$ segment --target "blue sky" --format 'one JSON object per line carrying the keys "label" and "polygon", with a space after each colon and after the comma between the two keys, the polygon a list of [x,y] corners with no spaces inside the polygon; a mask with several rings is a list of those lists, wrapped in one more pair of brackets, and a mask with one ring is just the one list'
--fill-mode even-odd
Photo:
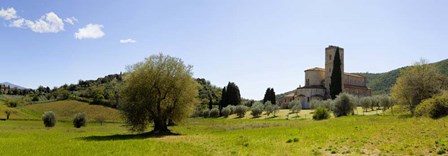
{"label": "blue sky", "polygon": [[[448,2],[440,0],[414,1],[400,1],[380,0],[376,1],[358,0],[326,0],[310,1],[288,0],[173,0],[155,1],[143,0],[139,1],[127,0],[82,0],[52,1],[48,0],[30,1],[0,0],[0,82],[6,81],[36,89],[39,85],[58,86],[68,83],[75,83],[79,80],[93,79],[125,70],[126,66],[142,61],[146,57],[160,52],[181,58],[188,64],[193,65],[194,77],[205,77],[217,86],[224,86],[229,81],[235,82],[240,88],[242,96],[246,98],[261,99],[267,87],[273,87],[277,93],[288,91],[304,84],[304,69],[324,66],[324,49],[329,45],[337,45],[345,48],[345,72],[384,72],[413,63],[421,58],[434,62],[448,58],[446,44],[448,40]],[[11,8],[15,11],[13,15]]]}

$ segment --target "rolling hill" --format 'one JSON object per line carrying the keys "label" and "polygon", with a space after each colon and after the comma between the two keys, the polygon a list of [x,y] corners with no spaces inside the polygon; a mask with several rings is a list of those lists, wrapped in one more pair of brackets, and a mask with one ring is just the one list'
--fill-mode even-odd
{"label": "rolling hill", "polygon": [[[389,94],[392,87],[395,83],[399,75],[401,70],[408,67],[404,67],[396,69],[383,73],[356,73],[363,75],[367,77],[368,82],[367,86],[373,89],[374,93],[372,94]],[[437,62],[433,63],[432,63],[438,70],[442,75],[448,76],[448,59]]]}
{"label": "rolling hill", "polygon": [[48,111],[53,111],[56,115],[57,119],[60,121],[72,121],[75,114],[81,112],[85,112],[87,115],[89,121],[93,121],[100,116],[104,117],[106,121],[111,122],[120,122],[122,121],[119,110],[113,108],[97,105],[89,105],[88,103],[71,100],[63,100],[65,101],[60,101],[44,103],[40,104],[34,104],[25,106],[21,106],[14,108],[10,108],[5,105],[1,100],[0,103],[0,111],[3,113],[0,113],[0,118],[6,118],[3,112],[5,109],[12,110],[15,112],[11,115],[11,119],[40,120],[43,112]]}

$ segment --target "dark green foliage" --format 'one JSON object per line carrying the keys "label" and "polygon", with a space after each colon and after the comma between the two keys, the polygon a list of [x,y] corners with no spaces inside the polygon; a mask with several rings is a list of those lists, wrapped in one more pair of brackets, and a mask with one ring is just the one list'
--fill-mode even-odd
{"label": "dark green foliage", "polygon": [[222,98],[220,103],[221,105],[220,109],[221,108],[225,107],[230,104],[231,105],[239,105],[241,102],[241,98],[240,91],[238,87],[235,83],[231,82],[229,82],[226,88],[225,86],[222,91]]}
{"label": "dark green foliage", "polygon": [[6,103],[8,107],[17,107],[18,103],[18,101],[14,100],[7,100]]}
{"label": "dark green foliage", "polygon": [[222,90],[221,94],[220,109],[221,109],[228,106],[229,102],[228,104],[227,95],[227,89],[225,86]]}
{"label": "dark green foliage", "polygon": [[235,107],[235,115],[236,113],[239,118],[243,118],[244,117],[246,112],[247,112],[248,108],[248,107],[243,105],[239,105]]}
{"label": "dark green foliage", "polygon": [[263,104],[267,102],[267,101],[271,101],[272,104],[276,104],[276,97],[275,92],[273,88],[267,88],[267,89],[264,96],[263,100]]}
{"label": "dark green foliage", "polygon": [[436,119],[444,117],[448,115],[448,91],[445,91],[445,92],[439,95],[433,97],[424,101],[419,105],[417,106],[416,111],[416,115],[419,116],[426,116]]}
{"label": "dark green foliage", "polygon": [[54,112],[50,111],[46,112],[45,112],[42,117],[42,119],[44,123],[45,127],[54,127],[56,123],[56,118]]}
{"label": "dark green foliage", "polygon": [[351,95],[344,93],[339,94],[337,97],[334,101],[334,108],[333,112],[335,116],[336,117],[347,116],[353,114],[353,110],[355,109],[355,104],[354,99]]}
{"label": "dark green foliage", "polygon": [[318,107],[313,114],[313,119],[316,120],[321,120],[328,119],[330,117],[330,113],[329,110],[323,107]]}
{"label": "dark green foliage", "polygon": [[39,101],[39,98],[36,94],[34,97],[33,95],[32,101],[34,102]]}
{"label": "dark green foliage", "polygon": [[211,110],[213,107],[213,105],[218,105],[220,104],[221,90],[220,88],[215,86],[211,84],[211,82],[203,78],[197,78],[196,81],[200,85],[199,88],[199,93],[198,97],[199,97],[201,101],[200,100],[201,103],[199,107],[203,108],[207,107]]}
{"label": "dark green foliage", "polygon": [[219,109],[215,108],[214,108],[210,110],[209,116],[213,118],[215,118],[219,117],[220,113],[219,115]]}
{"label": "dark green foliage", "polygon": [[202,112],[202,117],[207,118],[208,118],[210,114],[210,110],[206,109],[205,108]]}
{"label": "dark green foliage", "polygon": [[85,113],[77,113],[74,118],[73,120],[73,124],[75,128],[85,127],[87,122],[87,118]]}
{"label": "dark green foliage", "polygon": [[231,116],[232,111],[230,107],[227,107],[223,108],[221,112],[222,116],[226,117],[227,118],[230,114]]}
{"label": "dark green foliage", "polygon": [[333,65],[332,73],[331,78],[330,91],[330,95],[332,99],[335,99],[337,95],[339,95],[342,91],[342,75],[341,62],[339,48],[337,48],[336,51],[334,58]]}

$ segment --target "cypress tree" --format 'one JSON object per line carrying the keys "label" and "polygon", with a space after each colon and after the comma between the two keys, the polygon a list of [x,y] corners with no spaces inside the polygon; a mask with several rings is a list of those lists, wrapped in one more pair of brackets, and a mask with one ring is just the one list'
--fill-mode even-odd
{"label": "cypress tree", "polygon": [[219,107],[220,110],[228,105],[227,98],[227,90],[225,86],[222,90],[221,99]]}
{"label": "cypress tree", "polygon": [[267,102],[265,101],[269,101],[270,95],[270,90],[271,92],[270,88],[267,88],[267,89],[264,96],[263,100],[263,104]]}
{"label": "cypress tree", "polygon": [[238,87],[235,83],[231,82],[229,82],[226,89],[226,100],[227,104],[235,105],[239,105],[241,103],[241,99],[240,92]]}
{"label": "cypress tree", "polygon": [[271,88],[270,95],[270,99],[271,103],[275,105],[276,103],[276,97],[275,93],[274,88]]}
{"label": "cypress tree", "polygon": [[337,95],[339,95],[342,91],[342,79],[341,62],[340,57],[339,48],[337,48],[336,51],[334,58],[333,64],[333,68],[331,78],[330,91],[330,95],[332,99],[335,99]]}

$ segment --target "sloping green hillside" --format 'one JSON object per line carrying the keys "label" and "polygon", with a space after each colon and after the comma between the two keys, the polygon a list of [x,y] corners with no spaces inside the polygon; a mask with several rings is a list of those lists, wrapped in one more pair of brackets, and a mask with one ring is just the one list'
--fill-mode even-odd
{"label": "sloping green hillside", "polygon": [[59,101],[42,104],[38,104],[28,105],[23,107],[24,110],[28,110],[35,113],[40,115],[47,111],[53,111],[58,119],[59,120],[71,121],[76,113],[83,112],[87,114],[88,119],[93,120],[98,117],[104,117],[108,121],[121,121],[120,113],[119,110],[108,107],[97,105],[90,105],[87,103],[71,100],[67,100],[65,101]]}
{"label": "sloping green hillside", "polygon": [[[406,67],[401,67],[403,68],[396,69],[388,72],[382,73],[375,73],[377,74],[371,73],[358,73],[365,76],[366,76],[368,80],[368,87],[372,88],[374,92],[374,94],[389,94],[392,87],[395,83],[400,73],[401,69],[408,68]],[[438,69],[441,74],[448,76],[448,59],[437,62],[432,64]]]}
{"label": "sloping green hillside", "polygon": [[64,101],[60,101],[45,103],[28,105],[26,106],[20,106],[13,108],[7,107],[4,102],[0,101],[0,119],[5,119],[6,117],[4,111],[9,110],[14,111],[9,118],[13,120],[17,119],[21,119],[40,120],[43,112],[48,111],[53,111],[56,115],[57,119],[61,121],[71,121],[76,113],[82,112],[86,113],[89,120],[92,121],[99,117],[104,117],[105,120],[109,122],[118,122],[122,121],[119,110],[113,108],[97,105],[90,105],[87,103],[71,100],[66,100]]}

